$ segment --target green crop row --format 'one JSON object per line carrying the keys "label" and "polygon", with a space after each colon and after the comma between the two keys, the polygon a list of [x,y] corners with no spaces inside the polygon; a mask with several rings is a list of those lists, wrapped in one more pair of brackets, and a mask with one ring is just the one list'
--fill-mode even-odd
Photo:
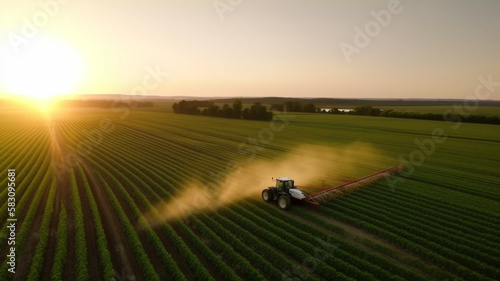
{"label": "green crop row", "polygon": [[176,225],[180,230],[183,237],[192,243],[197,250],[206,258],[224,280],[229,280],[235,281],[242,280],[234,271],[234,270],[225,263],[220,256],[215,253],[192,232],[185,224],[181,222],[177,222]]}
{"label": "green crop row", "polygon": [[229,246],[222,238],[216,235],[211,229],[206,226],[198,219],[194,216],[190,217],[190,219],[193,223],[196,228],[200,233],[201,236],[208,240],[210,245],[217,251],[234,267],[238,268],[238,270],[245,278],[253,280],[265,280],[264,276],[262,276],[260,272],[253,268],[247,260],[239,254],[234,251],[233,247]]}
{"label": "green crop row", "polygon": [[75,235],[75,258],[76,280],[80,281],[89,280],[89,275],[88,268],[86,239],[85,232],[84,219],[80,197],[78,189],[79,189],[76,178],[74,169],[72,169],[70,177],[71,185],[72,207],[73,211]]}
{"label": "green crop row", "polygon": [[289,211],[292,213],[299,216],[304,219],[308,221],[310,221],[327,229],[333,232],[343,236],[347,234],[346,233],[345,230],[341,227],[328,223],[320,218],[307,212],[300,208],[293,208]]}
{"label": "green crop row", "polygon": [[61,212],[59,213],[59,217],[57,231],[57,244],[55,249],[54,258],[54,262],[51,273],[51,280],[63,280],[63,275],[65,266],[67,262],[68,242],[68,227],[67,214],[66,209],[64,205],[62,205]]}
{"label": "green crop row", "polygon": [[54,205],[54,200],[57,184],[55,180],[52,183],[46,203],[45,211],[44,211],[42,220],[40,228],[38,231],[39,235],[39,241],[37,246],[35,250],[35,254],[32,259],[30,268],[28,276],[28,280],[38,280],[43,269],[44,259],[47,249],[50,231],[50,225],[53,213]]}

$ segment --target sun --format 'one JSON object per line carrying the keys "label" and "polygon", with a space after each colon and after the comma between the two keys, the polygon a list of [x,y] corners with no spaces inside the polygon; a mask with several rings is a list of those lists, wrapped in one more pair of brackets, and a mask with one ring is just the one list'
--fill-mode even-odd
{"label": "sun", "polygon": [[58,95],[72,93],[73,89],[75,85],[81,77],[82,69],[82,61],[78,52],[61,42],[50,38],[34,38],[23,46],[17,53],[12,50],[7,50],[2,52],[1,65],[2,79],[6,90],[13,94],[26,96],[34,101],[44,104],[48,103],[51,99]]}

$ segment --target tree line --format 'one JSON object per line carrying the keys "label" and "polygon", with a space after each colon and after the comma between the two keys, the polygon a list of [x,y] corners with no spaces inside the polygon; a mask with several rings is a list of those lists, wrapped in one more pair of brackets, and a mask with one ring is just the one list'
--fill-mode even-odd
{"label": "tree line", "polygon": [[267,107],[258,102],[255,103],[248,108],[243,108],[241,100],[235,100],[231,106],[227,103],[222,105],[222,107],[219,106],[210,101],[198,101],[196,100],[190,101],[183,100],[178,103],[174,103],[172,107],[174,113],[181,114],[200,115],[204,116],[228,118],[251,120],[261,120],[268,121],[273,119],[273,112],[267,110]]}
{"label": "tree line", "polygon": [[449,121],[455,121],[459,120],[462,122],[470,123],[493,124],[500,124],[500,118],[496,116],[472,115],[461,115],[448,113],[448,114],[429,113],[409,112],[402,112],[391,110],[393,109],[384,110],[367,105],[355,107],[351,112],[344,112],[334,108],[327,112],[325,110],[321,111],[322,113],[339,114],[361,115],[364,116],[376,116],[397,118],[420,119],[424,120]]}
{"label": "tree line", "polygon": [[285,110],[289,112],[308,112],[312,113],[317,112],[317,110],[316,106],[312,103],[304,103],[296,101],[285,101],[287,102],[279,103],[275,103],[271,105],[271,110],[283,111]]}

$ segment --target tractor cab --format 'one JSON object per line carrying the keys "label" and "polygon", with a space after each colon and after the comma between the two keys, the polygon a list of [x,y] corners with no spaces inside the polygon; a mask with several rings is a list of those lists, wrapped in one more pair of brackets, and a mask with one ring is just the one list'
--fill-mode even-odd
{"label": "tractor cab", "polygon": [[290,189],[296,188],[294,186],[294,180],[290,178],[286,177],[276,178],[276,184],[275,188],[280,191],[282,191],[288,193]]}

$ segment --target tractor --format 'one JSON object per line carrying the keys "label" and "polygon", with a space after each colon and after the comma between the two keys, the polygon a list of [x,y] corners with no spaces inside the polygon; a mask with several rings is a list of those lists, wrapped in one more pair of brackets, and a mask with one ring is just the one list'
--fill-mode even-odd
{"label": "tractor", "polygon": [[262,191],[262,197],[264,201],[268,202],[277,200],[280,208],[286,210],[290,208],[291,206],[292,199],[302,200],[307,197],[301,190],[297,189],[294,185],[294,180],[290,178],[286,177],[280,177],[276,179],[276,186],[272,186],[267,188]]}
{"label": "tractor", "polygon": [[[276,179],[276,186],[270,187],[262,191],[262,197],[264,201],[268,202],[277,200],[280,208],[286,210],[290,208],[292,200],[303,201],[317,205],[328,202],[344,194],[356,191],[373,183],[397,173],[402,170],[402,166],[398,165],[386,169],[360,178],[351,180],[337,186],[329,187],[310,195],[306,195],[303,191],[299,190],[294,184],[294,180],[287,177],[280,177]],[[310,188],[317,189],[322,189],[319,187],[301,186],[302,189]]]}

